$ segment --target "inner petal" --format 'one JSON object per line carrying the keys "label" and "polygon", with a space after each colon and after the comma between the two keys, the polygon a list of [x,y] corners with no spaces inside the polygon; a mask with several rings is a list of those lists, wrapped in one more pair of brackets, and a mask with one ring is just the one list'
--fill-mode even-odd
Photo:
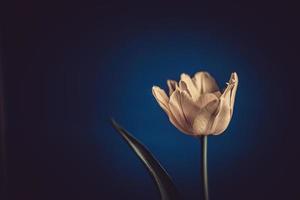
{"label": "inner petal", "polygon": [[200,95],[196,102],[196,104],[199,108],[203,108],[209,104],[210,102],[215,101],[217,100],[217,102],[219,98],[218,97],[219,93],[206,93],[208,94],[204,94]]}
{"label": "inner petal", "polygon": [[195,84],[197,88],[200,93],[201,94],[208,93],[212,93],[220,90],[214,78],[207,72],[198,72],[198,74],[197,72],[193,78],[193,81]]}
{"label": "inner petal", "polygon": [[173,95],[172,94],[175,90],[177,86],[178,85],[176,81],[172,80],[167,80],[167,84],[169,89],[169,96]]}
{"label": "inner petal", "polygon": [[190,77],[189,75],[183,73],[182,75],[181,73],[181,82],[184,82],[186,85],[188,91],[194,101],[196,101],[198,98],[200,94],[191,78]]}
{"label": "inner petal", "polygon": [[182,107],[183,113],[187,120],[187,121],[192,128],[192,124],[196,115],[199,111],[200,108],[197,105],[190,95],[185,91],[181,91],[180,96],[181,94],[181,102],[180,102]]}

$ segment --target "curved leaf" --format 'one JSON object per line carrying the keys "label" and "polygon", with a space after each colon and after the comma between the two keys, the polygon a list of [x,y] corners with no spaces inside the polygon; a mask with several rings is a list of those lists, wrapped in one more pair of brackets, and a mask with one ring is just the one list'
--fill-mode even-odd
{"label": "curved leaf", "polygon": [[111,119],[112,125],[123,138],[144,164],[153,178],[156,184],[156,185],[160,192],[161,198],[163,200],[176,200],[181,199],[179,193],[170,177],[164,169],[147,148],[142,144],[127,131],[118,124],[115,120]]}

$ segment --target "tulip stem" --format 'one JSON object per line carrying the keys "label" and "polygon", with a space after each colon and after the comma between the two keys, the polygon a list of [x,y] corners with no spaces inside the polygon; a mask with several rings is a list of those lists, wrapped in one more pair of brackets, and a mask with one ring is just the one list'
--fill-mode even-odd
{"label": "tulip stem", "polygon": [[208,181],[207,164],[207,137],[209,136],[202,136],[200,137],[202,149],[202,180],[203,188],[204,200],[209,200],[209,194],[208,185]]}

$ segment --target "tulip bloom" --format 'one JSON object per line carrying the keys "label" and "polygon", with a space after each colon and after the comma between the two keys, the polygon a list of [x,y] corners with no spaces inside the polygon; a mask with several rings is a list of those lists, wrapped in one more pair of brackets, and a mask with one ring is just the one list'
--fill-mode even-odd
{"label": "tulip bloom", "polygon": [[160,88],[156,86],[152,86],[152,92],[158,103],[168,116],[171,123],[181,131],[189,135],[198,136],[217,135],[223,133],[228,126],[233,113],[234,102],[238,83],[238,78],[237,73],[232,73],[226,88],[224,90],[222,94],[215,80],[208,72],[197,72],[192,79],[188,74],[181,74],[181,79],[178,84],[175,80],[168,80],[167,83],[169,90],[169,96]]}

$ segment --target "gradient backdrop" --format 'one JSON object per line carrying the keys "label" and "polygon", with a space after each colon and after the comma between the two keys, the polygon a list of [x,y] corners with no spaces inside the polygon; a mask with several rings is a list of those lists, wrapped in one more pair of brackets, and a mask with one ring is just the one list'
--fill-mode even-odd
{"label": "gradient backdrop", "polygon": [[135,199],[151,200],[159,197],[152,180],[142,164],[121,138],[111,127],[108,119],[112,116],[146,145],[163,164],[178,186],[186,199],[201,199],[200,171],[200,141],[181,133],[169,123],[168,118],[155,101],[151,93],[151,86],[156,85],[166,88],[166,79],[178,79],[182,71],[191,74],[201,70],[209,71],[216,79],[222,89],[233,71],[237,72],[240,79],[233,118],[224,135],[209,138],[208,145],[209,185],[212,200],[229,199],[233,200],[282,199],[299,199],[299,133],[296,127],[299,116],[296,111],[298,93],[296,69],[299,65],[299,15],[295,5],[271,3],[227,4],[208,3],[188,4],[170,3],[142,5],[125,3],[118,4],[92,3],[39,3],[31,1],[20,1],[9,5],[4,19],[3,40],[3,68],[5,92],[6,137],[9,199],[48,200],[72,199],[76,200]]}

